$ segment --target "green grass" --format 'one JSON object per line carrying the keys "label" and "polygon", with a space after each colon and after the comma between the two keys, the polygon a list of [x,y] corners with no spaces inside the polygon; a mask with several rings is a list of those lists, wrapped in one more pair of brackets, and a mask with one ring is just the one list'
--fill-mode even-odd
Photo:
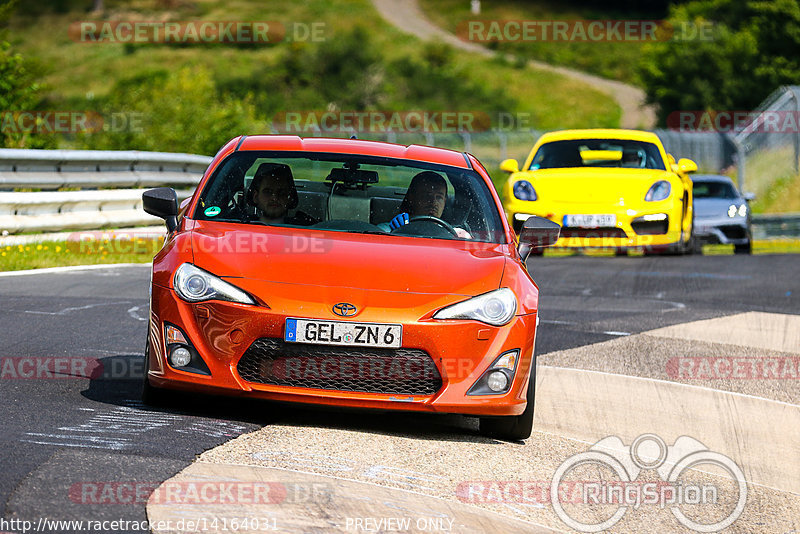
{"label": "green grass", "polygon": [[[653,20],[665,18],[665,14],[639,7],[636,11],[627,10],[615,12],[613,6],[604,4],[600,7],[570,5],[570,1],[560,2],[549,0],[533,2],[522,0],[494,0],[481,2],[481,15],[473,15],[470,11],[470,2],[463,0],[419,0],[424,12],[435,24],[458,35],[468,21],[504,21],[513,20],[542,21],[565,20]],[[640,85],[636,70],[645,43],[635,41],[612,42],[598,41],[594,42],[566,41],[553,42],[528,40],[524,41],[501,41],[489,44],[492,48],[513,54],[517,56],[578,69],[604,77]]]}
{"label": "green grass", "polygon": [[[125,263],[150,263],[163,244],[163,239],[137,239],[133,241],[127,240],[111,240],[88,242],[42,242],[33,244],[4,246],[0,247],[0,272],[66,266]],[[753,242],[753,254],[777,254],[800,253],[800,239],[776,239]],[[612,257],[614,251],[599,249],[546,249],[545,257],[563,257],[577,255]],[[733,245],[704,245],[703,250],[704,255],[733,255]],[[641,252],[633,251],[630,256],[642,256]]]}
{"label": "green grass", "polygon": [[18,245],[9,245],[0,247],[0,271],[13,271],[42,268],[65,266],[123,263],[149,263],[161,247],[164,239],[136,239],[134,240],[110,240],[86,242],[68,241],[56,242],[52,241]]}
{"label": "green grass", "polygon": [[[156,69],[175,71],[185,66],[208,69],[215,79],[232,79],[256,76],[260,69],[276,61],[292,44],[285,41],[257,47],[236,47],[224,45],[180,46],[153,44],[126,45],[121,43],[99,44],[73,42],[67,33],[70,23],[90,19],[86,11],[75,11],[68,13],[51,13],[34,17],[18,16],[11,21],[7,37],[24,56],[36,59],[43,74],[39,81],[45,85],[45,106],[49,109],[70,109],[93,110],[93,101],[107,96],[116,81]],[[325,39],[331,42],[357,24],[369,28],[372,38],[371,45],[388,60],[420,55],[420,41],[392,27],[382,19],[367,0],[309,0],[301,3],[291,0],[274,0],[263,2],[208,0],[174,3],[177,7],[170,10],[155,0],[107,0],[105,20],[174,20],[278,21],[291,29],[293,22],[325,24]],[[471,81],[504,91],[519,104],[509,113],[524,113],[533,118],[531,127],[542,130],[592,126],[615,127],[619,125],[620,109],[611,98],[587,85],[556,74],[528,69],[502,60],[482,57],[457,50],[453,56],[454,65],[467,73]],[[272,116],[260,116],[266,129]],[[419,103],[407,102],[408,109],[419,109]],[[459,102],[452,102],[453,109],[459,109]]]}

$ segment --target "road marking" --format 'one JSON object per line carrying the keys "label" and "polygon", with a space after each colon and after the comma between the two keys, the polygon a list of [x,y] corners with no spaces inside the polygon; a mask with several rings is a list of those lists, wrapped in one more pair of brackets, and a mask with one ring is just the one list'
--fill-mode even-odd
{"label": "road marking", "polygon": [[147,305],[142,305],[133,307],[127,310],[127,313],[134,319],[140,321],[147,321],[148,319],[147,317],[143,317],[139,316],[136,312],[141,309],[147,307],[149,308],[149,305],[145,304]]}
{"label": "road marking", "polygon": [[129,304],[131,301],[123,301],[119,302],[99,303],[76,307],[71,307],[65,308],[57,312],[22,310],[6,310],[9,311],[23,313],[45,315],[66,315],[73,311],[78,311],[97,307],[124,304]]}
{"label": "road marking", "polygon": [[629,336],[632,334],[628,332],[614,331],[604,331],[603,334],[615,336]]}
{"label": "road marking", "polygon": [[44,445],[53,445],[67,447],[94,448],[99,448],[117,450],[121,450],[127,447],[130,443],[129,439],[124,438],[101,436],[85,436],[66,434],[26,433],[25,435],[40,439],[23,439],[19,441]]}
{"label": "road marking", "polygon": [[233,438],[246,432],[247,428],[243,425],[232,423],[224,420],[192,421],[189,417],[167,413],[146,411],[136,407],[120,406],[110,411],[98,412],[90,408],[78,408],[78,410],[94,412],[90,418],[82,423],[69,426],[62,426],[57,428],[58,433],[49,434],[43,433],[25,433],[33,439],[22,439],[21,441],[39,444],[72,447],[108,448],[115,450],[130,448],[134,445],[132,438],[122,436],[138,435],[154,431],[163,433],[168,427],[173,427],[190,422],[187,428],[172,428],[176,432],[182,434],[208,436],[218,438]]}
{"label": "road marking", "polygon": [[623,276],[644,277],[667,278],[693,278],[708,279],[731,280],[745,280],[752,279],[751,275],[742,275],[718,273],[696,272],[680,272],[658,271],[629,271],[621,270],[621,271],[606,269],[595,269],[591,272],[598,274],[610,274]]}

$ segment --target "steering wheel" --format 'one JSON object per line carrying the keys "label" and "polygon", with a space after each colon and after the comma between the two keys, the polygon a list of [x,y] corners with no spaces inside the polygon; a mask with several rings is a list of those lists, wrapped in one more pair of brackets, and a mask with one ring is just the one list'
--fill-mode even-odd
{"label": "steering wheel", "polygon": [[429,221],[435,223],[449,232],[455,237],[459,237],[457,232],[454,227],[445,221],[439,218],[433,216],[422,215],[418,216],[414,216],[409,218],[409,224],[416,221],[422,222]]}

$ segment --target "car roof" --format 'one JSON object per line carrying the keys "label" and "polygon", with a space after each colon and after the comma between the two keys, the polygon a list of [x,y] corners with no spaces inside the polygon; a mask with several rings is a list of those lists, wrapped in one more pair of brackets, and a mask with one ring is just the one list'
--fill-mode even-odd
{"label": "car roof", "polygon": [[262,150],[277,151],[319,152],[327,153],[352,154],[410,160],[470,169],[472,165],[465,153],[447,149],[418,145],[404,145],[375,141],[353,139],[331,138],[302,138],[298,136],[286,135],[253,135],[244,137],[239,141],[236,151]]}
{"label": "car roof", "polygon": [[661,144],[658,137],[655,133],[640,130],[620,129],[573,129],[544,133],[540,139],[540,142],[549,142],[561,140],[590,139],[622,139],[643,141]]}

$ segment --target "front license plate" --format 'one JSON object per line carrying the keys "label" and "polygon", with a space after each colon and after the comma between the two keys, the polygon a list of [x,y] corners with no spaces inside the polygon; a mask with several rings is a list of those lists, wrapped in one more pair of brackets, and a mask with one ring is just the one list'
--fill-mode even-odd
{"label": "front license plate", "polygon": [[402,325],[396,324],[362,323],[313,320],[294,318],[287,318],[284,338],[285,342],[293,342],[317,344],[355,346],[393,348],[401,348],[402,334]]}
{"label": "front license plate", "polygon": [[606,227],[616,227],[616,215],[612,214],[572,214],[564,216],[564,226],[573,227],[591,228]]}

